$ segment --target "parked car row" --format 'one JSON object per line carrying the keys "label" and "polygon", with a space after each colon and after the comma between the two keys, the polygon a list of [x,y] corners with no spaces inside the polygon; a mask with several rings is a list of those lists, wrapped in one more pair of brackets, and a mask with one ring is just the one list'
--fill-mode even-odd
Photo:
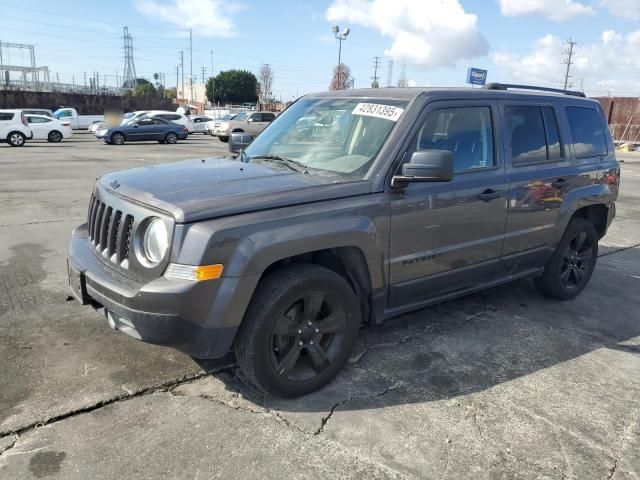
{"label": "parked car row", "polygon": [[[0,110],[0,143],[8,143],[10,146],[17,147],[23,146],[27,140],[46,140],[53,143],[59,142],[66,138],[70,138],[73,134],[70,122],[60,120],[46,114],[47,110],[31,110],[7,109],[5,110]],[[28,112],[38,112],[43,114],[26,113]]]}
{"label": "parked car row", "polygon": [[225,117],[208,122],[205,127],[208,132],[213,136],[217,136],[222,142],[228,142],[231,133],[249,133],[256,136],[259,133],[272,121],[276,118],[276,114],[272,112],[242,112],[234,115],[229,115],[229,119]]}

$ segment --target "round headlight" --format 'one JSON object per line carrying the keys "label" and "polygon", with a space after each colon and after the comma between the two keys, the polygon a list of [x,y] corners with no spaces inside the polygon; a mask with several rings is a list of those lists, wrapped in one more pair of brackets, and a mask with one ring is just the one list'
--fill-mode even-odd
{"label": "round headlight", "polygon": [[146,257],[151,263],[156,264],[160,262],[164,257],[167,251],[169,244],[168,232],[164,223],[161,219],[155,218],[149,222],[144,233],[143,242],[143,252]]}

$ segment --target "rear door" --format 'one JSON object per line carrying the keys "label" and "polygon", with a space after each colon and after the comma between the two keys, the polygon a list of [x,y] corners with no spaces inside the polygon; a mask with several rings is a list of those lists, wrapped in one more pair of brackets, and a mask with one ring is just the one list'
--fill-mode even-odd
{"label": "rear door", "polygon": [[507,272],[520,273],[537,268],[544,264],[555,247],[557,240],[557,224],[564,199],[571,190],[578,187],[580,182],[577,169],[571,160],[571,151],[566,147],[569,136],[560,103],[549,101],[501,101],[500,106],[507,139],[505,143],[506,172],[511,184],[509,196],[503,258]]}
{"label": "rear door", "polygon": [[448,101],[430,103],[418,123],[419,127],[403,157],[406,163],[414,151],[432,149],[452,151],[454,155],[454,178],[451,182],[431,183],[410,183],[406,187],[394,189],[390,192],[391,215],[391,235],[389,259],[390,287],[388,304],[391,308],[414,304],[490,282],[504,275],[500,258],[503,243],[509,183],[504,172],[497,105],[493,100],[481,101]]}
{"label": "rear door", "polygon": [[38,117],[32,116],[27,116],[27,120],[30,127],[33,133],[33,138],[38,140],[47,139],[50,128],[47,124],[50,120]]}

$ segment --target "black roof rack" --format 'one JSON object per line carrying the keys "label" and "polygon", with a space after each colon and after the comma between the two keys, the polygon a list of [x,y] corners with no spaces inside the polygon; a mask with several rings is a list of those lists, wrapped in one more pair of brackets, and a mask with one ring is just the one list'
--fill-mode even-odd
{"label": "black roof rack", "polygon": [[556,93],[580,97],[586,97],[584,93],[579,91],[573,91],[553,88],[545,87],[512,84],[492,83],[485,84],[482,88],[489,90],[500,90],[517,89],[537,91]]}

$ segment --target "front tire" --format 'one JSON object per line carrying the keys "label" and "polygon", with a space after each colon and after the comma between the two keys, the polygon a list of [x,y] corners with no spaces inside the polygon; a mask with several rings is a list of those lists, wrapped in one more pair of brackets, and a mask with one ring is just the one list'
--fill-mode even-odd
{"label": "front tire", "polygon": [[111,136],[110,142],[113,144],[118,145],[123,145],[125,142],[125,135],[119,132],[115,132]]}
{"label": "front tire", "polygon": [[7,137],[7,143],[13,147],[21,147],[25,144],[26,140],[26,136],[20,132],[14,131],[15,132],[10,132]]}
{"label": "front tire", "polygon": [[553,255],[547,264],[542,275],[534,280],[536,286],[545,296],[560,300],[567,300],[575,298],[587,285],[592,275],[596,264],[598,251],[598,235],[592,223],[582,218],[574,218],[569,224]]}
{"label": "front tire", "polygon": [[177,135],[173,132],[170,132],[166,134],[165,138],[165,142],[169,144],[173,144],[177,143],[178,139]]}
{"label": "front tire", "polygon": [[49,133],[48,136],[47,140],[52,143],[58,143],[62,141],[63,137],[62,133],[54,130]]}
{"label": "front tire", "polygon": [[219,137],[218,137],[221,142],[226,143],[229,141],[229,137],[227,136],[221,136]]}
{"label": "front tire", "polygon": [[252,299],[237,337],[235,350],[238,363],[244,375],[264,392],[283,397],[295,397],[310,393],[324,386],[334,378],[347,361],[357,338],[361,317],[359,303],[352,288],[346,280],[331,270],[316,265],[296,264],[275,271],[262,280]]}

